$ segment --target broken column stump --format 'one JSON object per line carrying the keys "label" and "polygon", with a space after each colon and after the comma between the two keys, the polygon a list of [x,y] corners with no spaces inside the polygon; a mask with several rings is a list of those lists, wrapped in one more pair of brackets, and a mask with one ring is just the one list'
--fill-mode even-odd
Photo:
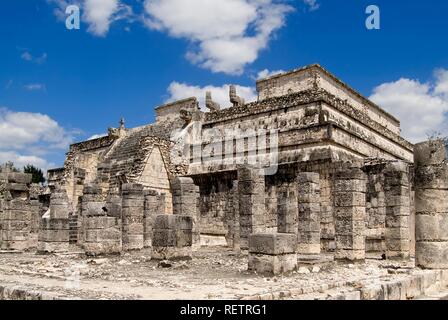
{"label": "broken column stump", "polygon": [[416,264],[422,268],[431,269],[448,269],[448,166],[444,141],[435,140],[422,143],[415,145],[415,163],[416,167],[415,180],[415,196],[416,218],[415,222],[416,236]]}
{"label": "broken column stump", "polygon": [[253,233],[261,233],[266,230],[265,217],[266,210],[265,205],[265,177],[262,170],[248,167],[238,169],[239,216],[240,222],[240,249],[249,249],[249,236]]}
{"label": "broken column stump", "polygon": [[144,216],[144,204],[143,185],[130,183],[130,184],[122,184],[122,240],[123,250],[127,251],[130,250],[139,250],[144,248],[144,228],[143,224]]}
{"label": "broken column stump", "polygon": [[102,199],[102,191],[99,185],[94,184],[92,185],[86,185],[84,189],[84,194],[81,201],[84,234],[83,245],[86,255],[95,256],[105,254],[116,254],[120,253],[122,249],[120,224],[119,225],[117,216],[109,216],[105,204]]}
{"label": "broken column stump", "polygon": [[406,259],[410,257],[410,186],[408,172],[408,166],[403,162],[393,162],[387,165],[385,172],[385,192],[386,214],[386,229],[385,233],[386,251],[386,256],[388,259],[393,258],[399,258]]}
{"label": "broken column stump", "polygon": [[365,236],[364,232],[365,228],[366,200],[366,174],[358,167],[343,169],[339,170],[335,173],[334,182],[334,205],[335,227],[335,237],[336,247],[335,258],[341,260],[348,260],[352,261],[365,259]]}
{"label": "broken column stump", "polygon": [[156,191],[152,190],[148,190],[143,194],[145,194],[144,213],[144,248],[152,248],[153,228],[155,217],[159,214],[161,214],[165,211],[161,211],[160,205],[159,200],[160,202],[160,197]]}
{"label": "broken column stump", "polygon": [[29,174],[10,172],[0,172],[0,187],[1,191],[0,200],[0,217],[1,221],[0,244],[0,248],[4,250],[25,250],[29,248],[31,239],[32,210],[29,198],[29,188],[28,186],[31,181],[31,175]]}
{"label": "broken column stump", "polygon": [[296,269],[297,265],[297,256],[296,252],[297,244],[297,234],[275,233],[261,233],[259,234],[251,234],[249,240],[249,251],[248,270],[256,272],[260,274],[276,275],[290,272]]}
{"label": "broken column stump", "polygon": [[320,227],[320,177],[318,173],[299,173],[297,178],[298,198],[298,253],[305,255],[319,255],[321,251],[320,236],[321,236]]}
{"label": "broken column stump", "polygon": [[152,257],[154,259],[159,259],[163,260],[168,259],[191,259],[192,255],[193,229],[193,219],[191,216],[181,215],[156,215],[153,228],[153,237],[152,244],[153,248]]}
{"label": "broken column stump", "polygon": [[[195,185],[193,179],[188,177],[176,177],[173,181],[172,186],[173,192],[173,215],[183,215],[190,216],[192,219],[193,247],[200,246],[200,239],[199,220],[200,216],[198,206],[199,191],[199,187]],[[161,215],[164,212],[160,212]]]}
{"label": "broken column stump", "polygon": [[38,238],[38,253],[66,252],[69,248],[69,210],[68,198],[65,190],[59,187],[51,194],[50,201],[50,207],[48,212],[42,217]]}

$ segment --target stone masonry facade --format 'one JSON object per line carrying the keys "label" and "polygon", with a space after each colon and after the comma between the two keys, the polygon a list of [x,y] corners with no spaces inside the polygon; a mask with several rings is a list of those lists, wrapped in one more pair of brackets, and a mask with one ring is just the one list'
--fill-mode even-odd
{"label": "stone masonry facade", "polygon": [[448,269],[448,174],[445,143],[438,140],[423,142],[415,146],[401,137],[399,121],[318,65],[312,65],[257,81],[258,101],[246,103],[231,86],[228,106],[219,106],[207,92],[206,110],[200,109],[197,96],[156,107],[156,123],[130,129],[121,120],[119,128],[110,128],[107,136],[74,144],[70,148],[63,168],[48,170],[48,192],[34,193],[30,175],[12,172],[6,167],[0,171],[0,246],[2,250],[35,250],[39,253],[67,252],[75,248],[93,256],[149,249],[154,259],[190,259],[198,246],[217,245],[226,246],[249,254],[249,270],[271,274],[286,273],[296,269],[301,260],[320,261],[324,256],[341,261],[364,261],[369,254],[386,259],[407,260],[415,256],[419,267],[433,269]]}

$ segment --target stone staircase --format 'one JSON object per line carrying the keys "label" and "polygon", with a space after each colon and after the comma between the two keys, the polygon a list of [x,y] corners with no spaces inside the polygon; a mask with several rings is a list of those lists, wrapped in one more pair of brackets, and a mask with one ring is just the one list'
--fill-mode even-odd
{"label": "stone staircase", "polygon": [[69,243],[72,244],[76,244],[78,241],[78,228],[79,230],[78,221],[78,217],[77,215],[73,215],[69,217]]}

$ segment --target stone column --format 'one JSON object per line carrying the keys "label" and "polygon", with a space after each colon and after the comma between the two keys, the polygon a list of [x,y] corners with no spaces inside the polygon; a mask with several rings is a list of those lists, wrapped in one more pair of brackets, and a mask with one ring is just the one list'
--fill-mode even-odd
{"label": "stone column", "polygon": [[289,185],[286,189],[281,192],[278,199],[277,208],[278,216],[277,231],[280,233],[287,233],[298,234],[298,228],[299,208],[298,201],[297,188],[290,188]]}
{"label": "stone column", "polygon": [[67,194],[65,190],[57,187],[50,197],[50,207],[48,212],[42,217],[38,240],[38,252],[66,252],[69,248],[69,219],[70,207],[69,207]]}
{"label": "stone column", "polygon": [[136,250],[144,248],[144,229],[143,225],[144,213],[144,203],[143,186],[139,184],[131,184],[122,184],[122,238],[123,250]]}
{"label": "stone column", "polygon": [[339,170],[335,172],[334,181],[334,204],[335,226],[335,237],[336,247],[335,258],[343,260],[365,260],[365,236],[364,232],[365,228],[366,192],[366,174],[359,168],[348,168]]}
{"label": "stone column", "polygon": [[320,229],[320,187],[319,180],[320,178],[318,173],[299,173],[297,179],[298,199],[298,254],[305,254],[316,255],[320,254],[321,249],[320,238],[321,234]]}
{"label": "stone column", "polygon": [[182,215],[191,216],[193,220],[193,225],[192,229],[193,237],[193,247],[200,245],[200,241],[199,214],[198,204],[199,194],[199,187],[195,185],[193,179],[188,177],[177,177],[172,181],[173,199],[173,215]]}
{"label": "stone column", "polygon": [[154,220],[152,246],[153,244],[152,257],[154,259],[191,259],[192,255],[192,247],[193,235],[192,231],[193,227],[193,219],[191,216],[183,215],[168,215],[164,214],[162,215],[157,215]]}
{"label": "stone column", "polygon": [[248,249],[249,245],[249,237],[251,233],[260,233],[264,232],[266,228],[265,223],[265,178],[261,170],[247,167],[238,169],[239,216],[240,220],[240,245],[241,249]]}
{"label": "stone column", "polygon": [[265,234],[264,233],[250,235],[249,248],[248,270],[255,271],[260,274],[264,274],[275,275],[290,272],[297,268],[297,256],[296,252],[297,242],[297,238],[296,234],[278,233],[273,233]]}
{"label": "stone column", "polygon": [[3,203],[1,208],[2,214],[2,232],[0,242],[0,248],[6,250],[23,250],[28,249],[30,244],[31,224],[32,223],[31,206],[29,198],[29,188],[28,186],[31,182],[31,174],[8,172],[2,172],[0,179],[2,182],[0,186],[2,190],[0,198]]}
{"label": "stone column", "polygon": [[386,224],[385,236],[386,248],[386,254],[387,258],[410,258],[410,219],[410,188],[408,172],[408,166],[403,162],[393,162],[388,164],[384,173],[385,179]]}
{"label": "stone column", "polygon": [[240,243],[240,223],[239,202],[238,183],[237,179],[236,181],[233,181],[232,191],[233,203],[234,216],[233,227],[233,249],[238,252],[241,250]]}
{"label": "stone column", "polygon": [[160,200],[158,194],[155,190],[148,190],[144,192],[145,196],[144,213],[144,248],[151,248],[152,246],[153,230],[153,226],[155,217],[159,214],[164,214],[164,211],[159,211],[160,204],[159,203]]}
{"label": "stone column", "polygon": [[100,186],[96,184],[92,185],[85,185],[81,205],[82,211],[84,232],[85,236],[83,240],[83,247],[87,255],[94,256],[104,254],[113,254],[118,253],[122,250],[121,236],[121,232],[118,221],[118,217],[114,216],[110,216],[106,204],[102,199],[102,190]]}
{"label": "stone column", "polygon": [[421,267],[429,269],[448,269],[448,164],[446,160],[446,152],[444,142],[436,140],[417,144],[414,149],[416,170],[415,179],[415,194],[416,218],[415,222],[416,240],[416,264]]}

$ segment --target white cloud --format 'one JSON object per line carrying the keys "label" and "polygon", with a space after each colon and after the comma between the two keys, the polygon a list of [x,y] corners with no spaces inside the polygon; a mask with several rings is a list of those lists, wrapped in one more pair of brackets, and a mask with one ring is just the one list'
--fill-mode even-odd
{"label": "white cloud", "polygon": [[172,37],[188,39],[193,44],[193,48],[185,54],[190,61],[214,72],[222,72],[230,74],[241,74],[246,65],[255,61],[260,51],[266,47],[274,32],[285,24],[285,15],[293,9],[289,6],[272,0],[145,0],[145,8],[147,15],[145,22],[149,28],[168,32]]}
{"label": "white cloud", "polygon": [[425,140],[431,134],[435,132],[439,132],[446,136],[448,132],[447,120],[446,116],[448,112],[448,70],[440,69],[435,72],[435,77],[430,83],[421,83],[421,81],[403,78],[397,81],[383,84],[375,88],[370,99],[398,118],[401,122],[403,136],[413,142],[419,142]]}
{"label": "white cloud", "polygon": [[6,108],[0,108],[0,164],[9,161],[13,161],[18,166],[30,163],[46,169],[53,164],[44,159],[45,155],[56,150],[64,150],[68,148],[69,144],[73,142],[73,132],[69,132],[60,126],[57,122],[46,115],[38,113],[20,112],[12,111]]}
{"label": "white cloud", "polygon": [[[168,92],[170,95],[166,102],[170,102],[187,98],[192,97],[197,97],[202,110],[206,110],[205,105],[205,97],[206,91],[211,91],[213,100],[221,105],[222,109],[231,106],[229,98],[229,85],[224,85],[220,87],[210,85],[202,87],[198,86],[190,85],[184,83],[172,82],[168,88]],[[257,94],[255,88],[251,87],[240,86],[236,86],[237,94],[243,98],[244,98],[246,102],[250,102],[257,99]]]}
{"label": "white cloud", "polygon": [[34,57],[29,51],[26,50],[22,52],[21,57],[23,60],[37,64],[42,64],[46,62],[47,57],[47,53],[43,53],[42,55]]}
{"label": "white cloud", "polygon": [[88,30],[94,34],[100,36],[107,34],[113,16],[118,10],[118,0],[85,0],[84,5],[84,11],[85,9],[84,17],[85,21],[89,24]]}
{"label": "white cloud", "polygon": [[265,69],[257,73],[256,80],[258,80],[270,77],[275,75],[280,74],[286,72],[283,70],[277,70],[271,71],[267,69]]}
{"label": "white cloud", "polygon": [[30,84],[24,85],[24,88],[29,91],[35,91],[46,90],[46,86],[43,84],[36,83],[34,84]]}
{"label": "white cloud", "polygon": [[97,134],[93,135],[86,140],[92,140],[100,138],[107,136],[108,135],[104,133],[102,134]]}
{"label": "white cloud", "polygon": [[4,151],[0,150],[0,165],[9,162],[13,162],[16,168],[21,169],[25,166],[30,164],[35,166],[43,170],[44,172],[49,169],[55,167],[55,163],[49,162],[45,159],[37,156],[23,155],[13,151]]}
{"label": "white cloud", "polygon": [[312,11],[319,9],[320,5],[317,1],[318,0],[303,0],[304,3],[309,6],[309,10]]}
{"label": "white cloud", "polygon": [[130,6],[123,3],[119,0],[75,0],[71,1],[61,0],[47,0],[48,3],[55,5],[54,14],[60,21],[64,21],[67,17],[65,11],[68,5],[77,5],[83,11],[82,20],[88,24],[88,32],[89,32],[97,36],[105,36],[108,32],[112,23],[119,20],[127,20],[132,21],[134,18],[133,10]]}

